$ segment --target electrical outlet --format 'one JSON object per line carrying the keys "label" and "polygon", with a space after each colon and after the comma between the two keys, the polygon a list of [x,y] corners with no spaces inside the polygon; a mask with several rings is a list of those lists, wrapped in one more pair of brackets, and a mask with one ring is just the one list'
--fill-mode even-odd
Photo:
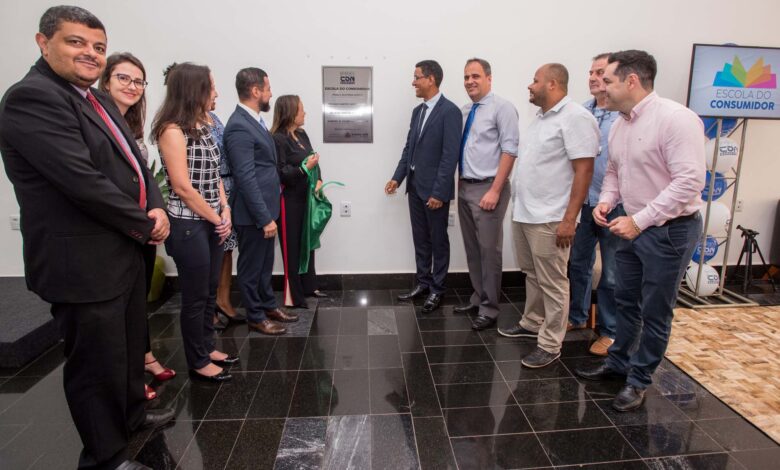
{"label": "electrical outlet", "polygon": [[349,201],[341,201],[340,208],[340,216],[343,217],[351,217],[351,202]]}
{"label": "electrical outlet", "polygon": [[453,212],[449,212],[448,219],[448,226],[452,227],[455,223],[455,213]]}
{"label": "electrical outlet", "polygon": [[735,212],[742,212],[743,208],[743,200],[737,200],[735,206]]}
{"label": "electrical outlet", "polygon": [[10,223],[10,228],[13,230],[20,230],[20,216],[18,215],[12,215],[9,217]]}

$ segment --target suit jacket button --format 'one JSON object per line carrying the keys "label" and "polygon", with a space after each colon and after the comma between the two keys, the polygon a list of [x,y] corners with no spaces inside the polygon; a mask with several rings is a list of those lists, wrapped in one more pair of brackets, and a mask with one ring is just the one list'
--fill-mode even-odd
{"label": "suit jacket button", "polygon": [[132,179],[134,183],[138,183],[139,180],[137,176],[134,176]]}

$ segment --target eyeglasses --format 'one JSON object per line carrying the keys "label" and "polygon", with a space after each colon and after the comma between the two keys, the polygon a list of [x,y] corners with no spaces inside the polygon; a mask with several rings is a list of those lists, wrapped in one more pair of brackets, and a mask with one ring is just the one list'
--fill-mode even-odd
{"label": "eyeglasses", "polygon": [[143,90],[148,85],[147,81],[140,79],[133,79],[128,75],[120,73],[116,73],[116,74],[111,75],[116,78],[119,83],[123,86],[128,86],[132,83],[139,89]]}
{"label": "eyeglasses", "polygon": [[425,78],[425,76],[421,76],[413,75],[413,81],[415,81]]}

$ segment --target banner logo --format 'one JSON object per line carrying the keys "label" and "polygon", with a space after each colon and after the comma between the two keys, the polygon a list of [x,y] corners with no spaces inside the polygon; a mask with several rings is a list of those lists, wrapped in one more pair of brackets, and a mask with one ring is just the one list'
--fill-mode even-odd
{"label": "banner logo", "polygon": [[763,57],[759,57],[753,65],[746,71],[738,56],[734,56],[733,64],[725,63],[722,71],[717,72],[712,86],[720,87],[777,89],[776,74],[772,73],[770,65],[764,65],[764,61]]}

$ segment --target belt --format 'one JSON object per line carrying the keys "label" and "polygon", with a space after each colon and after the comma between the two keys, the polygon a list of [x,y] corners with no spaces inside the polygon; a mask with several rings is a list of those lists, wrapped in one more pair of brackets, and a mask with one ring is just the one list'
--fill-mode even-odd
{"label": "belt", "polygon": [[699,212],[698,211],[691,214],[686,215],[677,217],[678,218],[671,219],[664,223],[662,226],[666,226],[682,222],[693,220],[697,218],[699,214]]}
{"label": "belt", "polygon": [[492,183],[495,179],[495,177],[491,177],[483,179],[469,178],[465,178],[461,177],[460,180],[461,181],[468,183],[474,184],[481,183]]}

